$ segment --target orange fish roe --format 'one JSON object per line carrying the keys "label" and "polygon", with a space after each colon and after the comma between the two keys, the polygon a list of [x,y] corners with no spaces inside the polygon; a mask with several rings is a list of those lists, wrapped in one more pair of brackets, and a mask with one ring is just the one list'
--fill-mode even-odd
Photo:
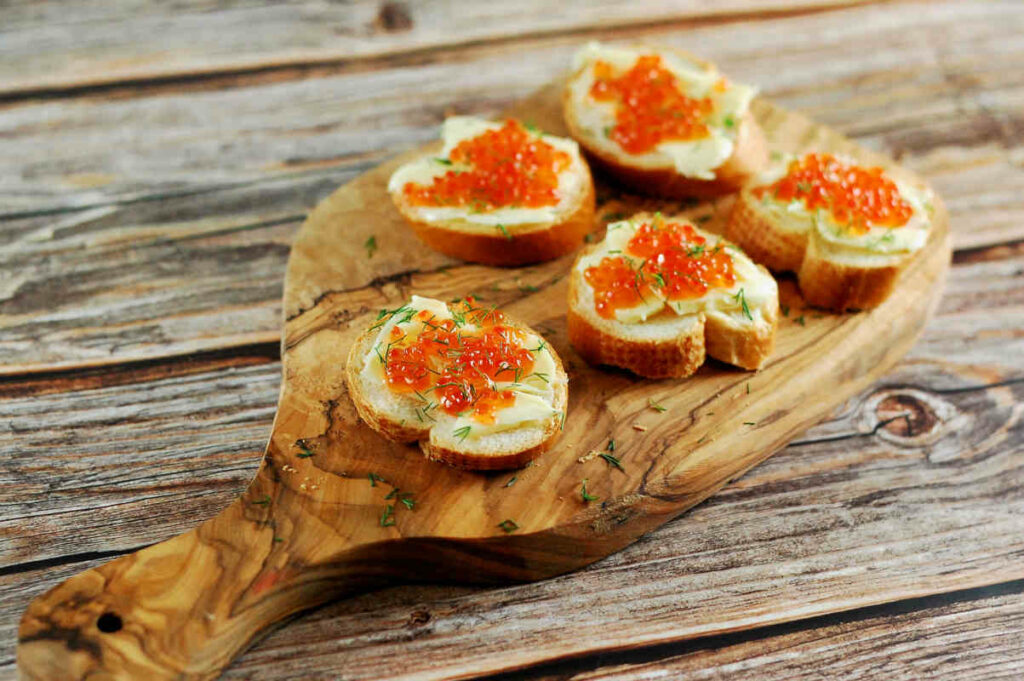
{"label": "orange fish roe", "polygon": [[912,216],[913,211],[909,203],[902,198],[896,185],[883,174],[883,169],[879,167],[865,168],[844,163],[831,155],[811,153],[790,163],[787,175],[771,185],[758,187],[753,190],[754,197],[762,198],[770,192],[775,200],[788,203],[796,199],[801,201],[808,210],[827,209],[836,221],[855,234],[865,234],[872,225],[893,228],[904,226]]}
{"label": "orange fish roe", "polygon": [[494,423],[496,412],[515,403],[515,393],[510,390],[497,390],[494,381],[519,382],[533,370],[535,352],[541,348],[528,349],[523,346],[525,334],[509,324],[500,311],[475,307],[473,298],[463,301],[451,304],[452,319],[439,320],[428,310],[414,312],[412,308],[400,308],[390,314],[399,316],[400,323],[412,321],[421,323],[418,335],[413,335],[396,325],[391,329],[387,346],[379,345],[374,349],[384,366],[387,384],[392,391],[399,393],[416,393],[425,403],[416,413],[432,421],[431,411],[438,409],[452,415],[471,413],[479,423]]}
{"label": "orange fish roe", "polygon": [[499,128],[462,141],[453,148],[448,161],[461,167],[434,178],[430,186],[410,182],[403,187],[404,196],[412,205],[468,207],[479,212],[505,207],[534,208],[555,205],[560,201],[557,192],[560,174],[572,164],[570,155],[545,142],[517,121],[509,119]]}
{"label": "orange fish roe", "polygon": [[656,218],[655,222],[642,224],[627,244],[625,254],[641,260],[637,265],[622,256],[606,257],[596,266],[587,267],[583,276],[594,290],[596,310],[601,317],[614,318],[616,309],[636,307],[656,291],[669,301],[701,297],[711,288],[732,286],[735,282],[732,260],[720,244],[708,249],[705,237],[697,234],[692,225],[684,223],[668,223]]}
{"label": "orange fish roe", "polygon": [[647,55],[639,58],[632,68],[616,78],[609,62],[597,61],[594,65],[595,81],[590,91],[591,96],[598,101],[613,101],[617,103],[615,125],[606,133],[627,152],[637,154],[649,151],[665,140],[689,140],[709,136],[709,130],[705,122],[714,108],[711,98],[690,98],[682,92],[674,75],[664,67],[660,55]]}

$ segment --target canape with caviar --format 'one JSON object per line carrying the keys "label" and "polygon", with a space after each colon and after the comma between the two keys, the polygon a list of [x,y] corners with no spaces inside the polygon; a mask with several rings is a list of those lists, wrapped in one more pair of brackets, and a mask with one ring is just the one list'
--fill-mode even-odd
{"label": "canape with caviar", "polygon": [[778,164],[740,191],[725,233],[758,262],[775,271],[795,271],[805,300],[813,305],[837,311],[875,307],[888,297],[901,271],[927,241],[932,220],[932,195],[928,189],[896,178],[880,167],[863,165],[850,158],[824,153],[809,153],[801,157],[781,156]]}

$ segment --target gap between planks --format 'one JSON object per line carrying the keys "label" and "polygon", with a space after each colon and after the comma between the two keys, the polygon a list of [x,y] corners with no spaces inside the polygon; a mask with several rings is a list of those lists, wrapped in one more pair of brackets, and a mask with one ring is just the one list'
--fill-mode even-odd
{"label": "gap between planks", "polygon": [[[889,4],[894,0],[850,0],[846,2],[824,0],[818,4],[794,8],[775,8],[728,11],[708,14],[626,20],[613,26],[586,24],[577,27],[543,29],[490,38],[483,37],[406,49],[395,49],[377,54],[358,56],[330,54],[321,57],[282,59],[200,69],[150,73],[146,75],[107,79],[99,76],[80,82],[33,87],[0,88],[0,108],[26,102],[87,96],[137,97],[154,95],[187,87],[192,91],[226,89],[317,78],[416,63],[447,61],[470,56],[476,51],[516,45],[527,47],[529,43],[553,39],[590,37],[621,38],[649,29],[684,29],[814,15],[874,4]],[[901,0],[905,3],[920,0]]]}

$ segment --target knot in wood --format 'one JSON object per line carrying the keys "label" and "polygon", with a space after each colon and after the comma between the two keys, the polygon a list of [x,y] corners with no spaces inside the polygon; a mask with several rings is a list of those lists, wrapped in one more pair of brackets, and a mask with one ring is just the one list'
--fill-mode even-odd
{"label": "knot in wood", "polygon": [[398,32],[410,30],[413,26],[413,22],[408,9],[403,3],[395,2],[384,2],[380,8],[375,23],[377,28],[385,32]]}
{"label": "knot in wood", "polygon": [[883,429],[890,434],[897,437],[912,438],[926,434],[934,430],[939,424],[939,419],[936,413],[928,404],[912,394],[896,392],[885,396],[875,407],[878,428]]}
{"label": "knot in wood", "polygon": [[425,610],[418,610],[413,612],[412,612],[407,622],[406,626],[410,628],[418,628],[424,626],[430,622],[431,618],[431,614]]}
{"label": "knot in wood", "polygon": [[943,440],[945,436],[968,426],[969,418],[959,412],[957,408],[938,395],[914,388],[894,388],[880,391],[870,396],[863,405],[860,420],[860,431],[866,433],[872,433],[881,439],[904,448],[926,448],[930,462],[940,462],[956,456],[956,443]]}

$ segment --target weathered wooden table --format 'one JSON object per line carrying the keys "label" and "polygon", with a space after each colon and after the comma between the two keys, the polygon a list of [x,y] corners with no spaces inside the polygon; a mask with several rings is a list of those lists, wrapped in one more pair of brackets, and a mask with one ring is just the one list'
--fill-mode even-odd
{"label": "weathered wooden table", "polygon": [[13,3],[0,9],[0,676],[13,677],[17,621],[28,600],[82,569],[185,530],[224,507],[255,473],[278,393],[281,282],[289,241],[308,210],[334,188],[394,153],[431,139],[448,112],[491,114],[524,97],[564,69],[574,48],[589,38],[650,40],[688,47],[786,107],[803,111],[928,176],[949,206],[957,253],[944,300],[921,341],[893,374],[702,506],[587,570],[542,583],[504,588],[402,587],[338,603],[277,630],[242,657],[226,678],[444,678],[496,674],[527,678],[753,677],[758,678],[1020,678],[1024,673],[1024,44],[1024,3],[901,3],[847,7],[838,2],[651,2],[385,3],[356,1],[344,5],[304,2],[285,8],[253,3]]}

